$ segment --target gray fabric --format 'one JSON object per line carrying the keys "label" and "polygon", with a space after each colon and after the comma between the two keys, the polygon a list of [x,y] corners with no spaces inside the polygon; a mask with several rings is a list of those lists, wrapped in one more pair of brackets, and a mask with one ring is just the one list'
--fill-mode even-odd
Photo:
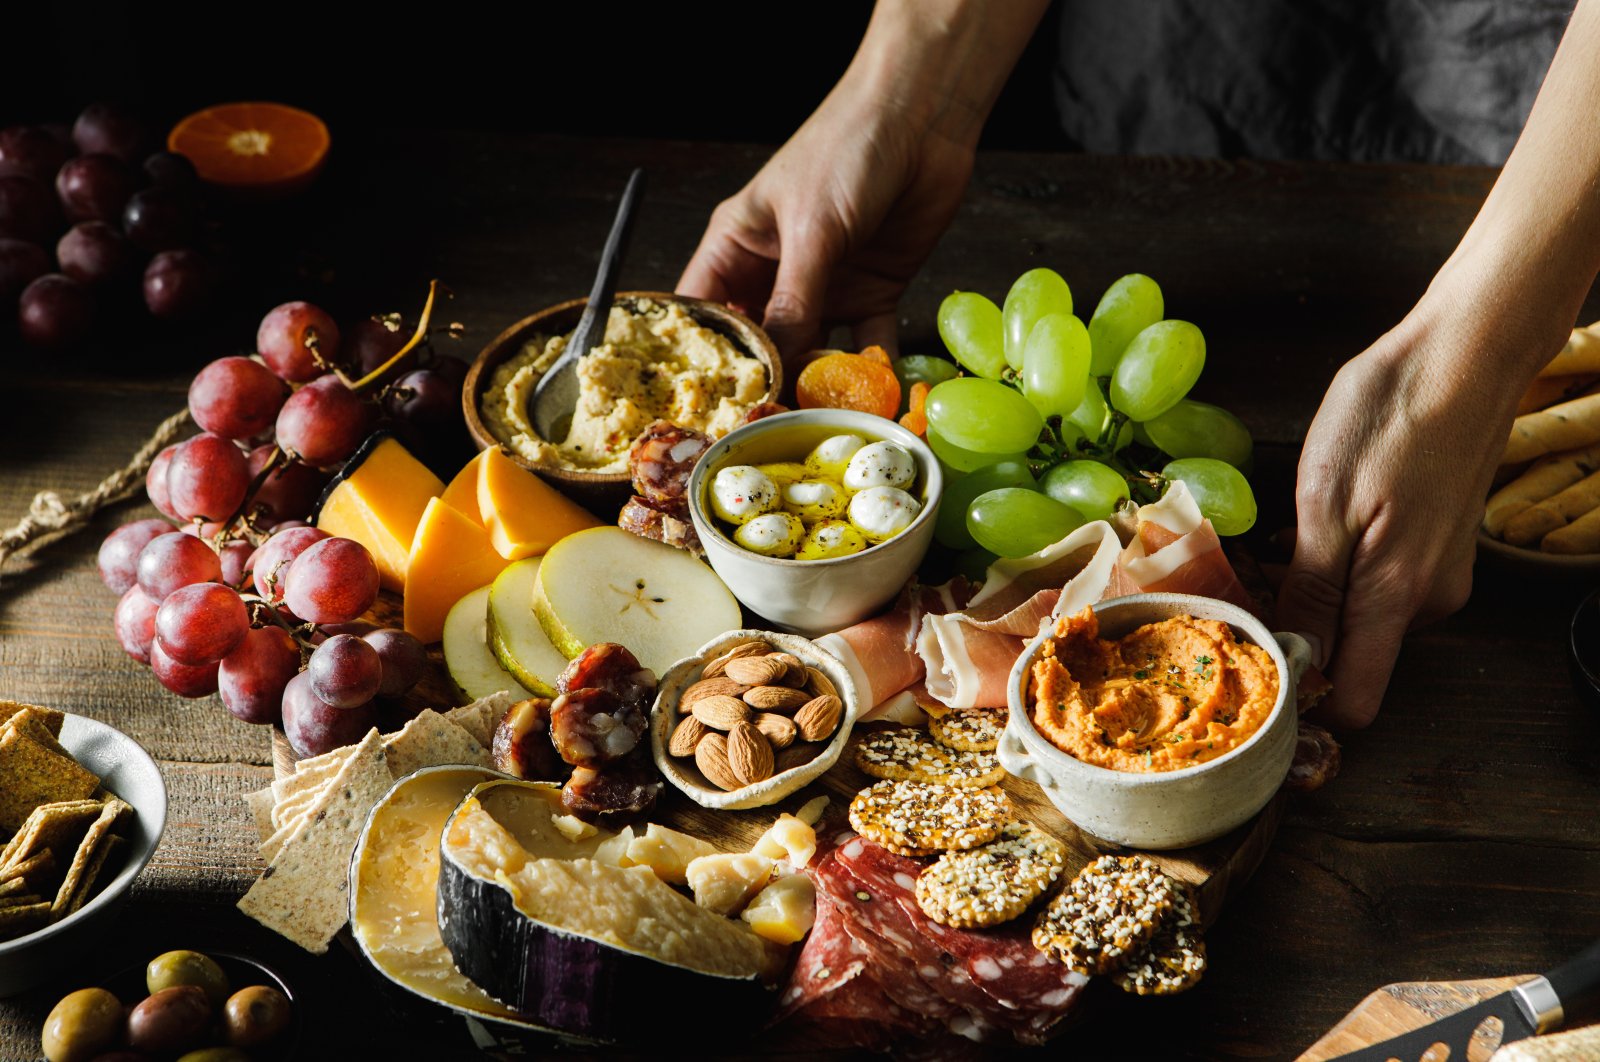
{"label": "gray fabric", "polygon": [[1570,15],[1574,0],[1062,0],[1055,96],[1064,129],[1077,148],[1100,153],[1500,164],[1514,144]]}

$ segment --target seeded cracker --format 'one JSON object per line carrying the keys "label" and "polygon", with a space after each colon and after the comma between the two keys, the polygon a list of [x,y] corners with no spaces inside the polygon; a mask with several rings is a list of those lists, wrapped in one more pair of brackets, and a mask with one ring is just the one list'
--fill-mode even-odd
{"label": "seeded cracker", "polygon": [[881,779],[976,788],[992,787],[1006,775],[993,753],[963,751],[947,748],[930,740],[923,730],[912,728],[877,730],[864,736],[855,747],[855,762],[865,773]]}
{"label": "seeded cracker", "polygon": [[918,904],[926,915],[936,921],[955,928],[993,927],[1016,918],[1056,882],[1064,866],[1066,851],[1061,843],[1027,822],[1008,823],[994,842],[970,850],[945,853],[918,877],[915,890]]}
{"label": "seeded cracker", "polygon": [[0,699],[0,725],[4,724],[14,715],[25,710],[30,710],[43,721],[45,727],[53,736],[58,738],[65,718],[65,713],[57,709]]}
{"label": "seeded cracker", "polygon": [[1036,948],[1052,954],[1073,970],[1089,976],[1112,973],[1127,964],[1132,954],[1145,948],[1173,907],[1178,885],[1153,862],[1140,856],[1107,856],[1102,856],[1084,868],[1040,915],[1031,937]]}
{"label": "seeded cracker", "polygon": [[39,852],[46,850],[65,853],[75,851],[85,831],[101,812],[102,804],[95,800],[86,799],[42,804],[34,808],[17,833],[0,856],[0,870],[7,873]]}
{"label": "seeded cracker", "polygon": [[1124,968],[1113,975],[1113,982],[1125,991],[1141,995],[1167,995],[1185,991],[1199,982],[1207,967],[1206,951],[1195,914],[1191,890],[1181,885],[1176,891],[1173,909],[1148,946],[1133,956]]}
{"label": "seeded cracker", "polygon": [[952,709],[940,717],[930,717],[929,732],[935,741],[946,748],[970,752],[994,752],[1007,722],[1007,710],[1002,708],[972,708],[968,709]]}
{"label": "seeded cracker", "polygon": [[18,830],[37,805],[89,798],[99,787],[100,779],[68,757],[56,753],[14,729],[0,734],[0,831]]}
{"label": "seeded cracker", "polygon": [[859,792],[849,807],[849,820],[853,828],[864,837],[901,854],[910,854],[909,850],[966,849],[989,843],[1014,816],[1008,799],[997,787],[979,789],[887,779]]}

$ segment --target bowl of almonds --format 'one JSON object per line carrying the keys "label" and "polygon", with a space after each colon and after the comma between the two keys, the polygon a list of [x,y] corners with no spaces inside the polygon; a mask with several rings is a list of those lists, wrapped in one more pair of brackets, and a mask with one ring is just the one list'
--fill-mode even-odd
{"label": "bowl of almonds", "polygon": [[666,779],[700,805],[721,811],[772,805],[817,778],[840,758],[859,708],[855,686],[841,660],[798,635],[737,629],[710,641],[695,654],[674,664],[661,679],[652,715],[651,738],[655,761]]}

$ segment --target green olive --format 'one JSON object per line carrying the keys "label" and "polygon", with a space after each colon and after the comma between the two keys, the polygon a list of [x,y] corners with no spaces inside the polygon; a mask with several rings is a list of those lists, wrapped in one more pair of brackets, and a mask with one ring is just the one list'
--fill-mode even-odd
{"label": "green olive", "polygon": [[225,1006],[224,1019],[227,1043],[240,1047],[254,1047],[267,1042],[280,1035],[291,1020],[291,1003],[283,993],[272,987],[258,985],[242,989],[229,998]]}
{"label": "green olive", "polygon": [[177,1062],[250,1062],[250,1057],[248,1053],[238,1048],[232,1047],[209,1047],[192,1051],[180,1056]]}
{"label": "green olive", "polygon": [[227,976],[220,966],[208,956],[192,950],[175,950],[159,955],[148,964],[146,971],[146,989],[152,995],[166,988],[182,985],[195,985],[203,989],[212,1007],[221,1007],[229,996],[231,989]]}
{"label": "green olive", "polygon": [[195,985],[177,985],[158,991],[137,1004],[127,1016],[128,1042],[137,1051],[154,1054],[178,1054],[190,1049],[203,1040],[214,1011],[201,987]]}
{"label": "green olive", "polygon": [[99,988],[86,988],[71,993],[60,1000],[50,1012],[45,1022],[41,1039],[42,1050],[48,1062],[82,1062],[118,1045],[123,1028],[124,1008],[119,999],[109,991]]}

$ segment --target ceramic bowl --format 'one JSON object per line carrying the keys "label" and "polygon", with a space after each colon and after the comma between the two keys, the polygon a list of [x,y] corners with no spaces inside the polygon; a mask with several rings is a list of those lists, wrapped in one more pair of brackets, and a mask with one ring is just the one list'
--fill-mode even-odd
{"label": "ceramic bowl", "polygon": [[1103,639],[1117,639],[1139,626],[1183,615],[1225,621],[1239,640],[1260,646],[1271,656],[1279,677],[1279,694],[1264,724],[1240,746],[1208,762],[1179,770],[1149,773],[1119,771],[1082,762],[1055,747],[1034,727],[1026,698],[1030,670],[1045,641],[1055,633],[1051,624],[1030,642],[1012,670],[1008,688],[1009,720],[998,749],[1000,762],[1011,773],[1039,784],[1052,803],[1070,820],[1091,836],[1112,843],[1152,850],[1184,848],[1214,839],[1243,824],[1264,807],[1280,787],[1293,758],[1298,726],[1295,685],[1311,659],[1308,646],[1297,634],[1275,634],[1242,608],[1209,598],[1174,594],[1140,594],[1109,600],[1094,606]]}
{"label": "ceramic bowl", "polygon": [[[703,645],[696,654],[674,664],[661,679],[651,716],[651,741],[654,760],[666,779],[696,803],[713,810],[737,810],[772,805],[821,776],[841,757],[860,709],[858,692],[843,661],[804,638],[789,634],[747,629],[728,632]],[[843,705],[840,725],[826,746],[811,760],[741,789],[725,791],[707,781],[690,758],[680,759],[668,754],[667,744],[674,726],[679,722],[678,702],[685,689],[700,679],[706,664],[734,645],[758,639],[772,645],[774,650],[790,653],[819,671],[832,683]]]}
{"label": "ceramic bowl", "polygon": [[[877,613],[896,596],[917,569],[931,544],[943,483],[939,462],[921,439],[898,424],[875,415],[836,409],[811,409],[770,416],[735,430],[712,446],[693,469],[688,487],[691,517],[710,564],[743,605],[781,629],[812,636],[835,631]],[[918,480],[911,492],[924,506],[911,525],[895,537],[855,554],[833,559],[804,561],[760,556],[735,544],[709,510],[709,488],[716,471],[727,465],[799,461],[825,437],[850,432],[872,441],[894,442],[911,452],[918,466]]]}
{"label": "ceramic bowl", "polygon": [[158,765],[136,741],[111,726],[83,716],[67,714],[58,741],[86,768],[101,777],[104,786],[134,808],[134,817],[126,835],[130,843],[110,880],[73,915],[28,934],[0,944],[0,997],[14,995],[52,978],[78,959],[79,953],[101,941],[105,926],[126,899],[130,886],[154,854],[164,828],[167,810],[167,792]]}
{"label": "ceramic bowl", "polygon": [[[517,354],[530,338],[568,333],[575,329],[588,300],[581,298],[563,302],[524,317],[501,332],[474,359],[464,380],[462,400],[466,426],[479,450],[505,442],[493,435],[481,415],[478,402],[500,364]],[[776,348],[764,331],[740,313],[720,304],[662,292],[637,291],[617,293],[616,304],[627,306],[639,300],[682,304],[697,322],[730,339],[740,350],[759,359],[767,369],[769,385],[765,400],[775,402],[783,383],[783,366]],[[541,475],[577,499],[596,506],[620,506],[632,492],[628,472],[592,472],[539,464],[507,451],[516,462]]]}

